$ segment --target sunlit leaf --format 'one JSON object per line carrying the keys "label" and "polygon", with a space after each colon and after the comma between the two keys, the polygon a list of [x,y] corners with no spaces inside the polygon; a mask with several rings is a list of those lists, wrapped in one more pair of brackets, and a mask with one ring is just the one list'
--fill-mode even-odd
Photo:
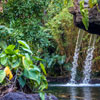
{"label": "sunlit leaf", "polygon": [[39,93],[41,100],[45,100],[45,93],[43,92],[41,92]]}
{"label": "sunlit leaf", "polygon": [[24,56],[23,55],[22,60],[23,64],[26,69],[30,69],[29,68],[32,63],[32,61]]}
{"label": "sunlit leaf", "polygon": [[10,45],[5,49],[14,50],[15,46],[16,45]]}
{"label": "sunlit leaf", "polygon": [[30,49],[29,45],[24,41],[22,40],[18,40],[18,43],[27,48],[28,49]]}
{"label": "sunlit leaf", "polygon": [[40,83],[39,76],[39,72],[36,71],[32,68],[28,70],[26,69],[24,70],[24,74],[23,74],[26,78],[36,81],[39,85]]}
{"label": "sunlit leaf", "polygon": [[9,45],[5,50],[6,55],[7,54],[11,54],[11,55],[16,53],[14,51],[15,45]]}
{"label": "sunlit leaf", "polygon": [[1,60],[1,64],[4,65],[7,63],[7,59],[6,55],[2,55]]}
{"label": "sunlit leaf", "polygon": [[45,75],[46,75],[46,71],[44,66],[41,62],[40,64],[41,68]]}
{"label": "sunlit leaf", "polygon": [[20,65],[20,61],[19,60],[15,60],[17,61],[12,65],[12,68],[15,68],[19,66]]}
{"label": "sunlit leaf", "polygon": [[27,47],[23,47],[21,46],[24,51],[28,51],[27,52],[32,54],[32,51],[31,50],[26,48]]}

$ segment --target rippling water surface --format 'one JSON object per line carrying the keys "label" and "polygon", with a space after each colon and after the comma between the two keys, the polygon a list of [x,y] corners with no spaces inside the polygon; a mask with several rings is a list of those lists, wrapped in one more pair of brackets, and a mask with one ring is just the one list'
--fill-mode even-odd
{"label": "rippling water surface", "polygon": [[81,83],[80,85],[76,85],[75,87],[75,85],[71,86],[67,85],[49,85],[48,92],[53,94],[59,98],[59,100],[100,100],[100,84],[92,85],[94,84],[90,85],[83,85],[83,87]]}

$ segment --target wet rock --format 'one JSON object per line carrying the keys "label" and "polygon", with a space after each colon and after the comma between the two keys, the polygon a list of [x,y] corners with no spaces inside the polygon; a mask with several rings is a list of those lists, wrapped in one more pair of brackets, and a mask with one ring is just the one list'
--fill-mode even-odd
{"label": "wet rock", "polygon": [[[82,16],[80,12],[79,5],[78,3],[75,3],[75,6],[70,8],[69,7],[69,11],[72,15],[73,13],[74,19],[74,24],[78,27],[88,32],[93,34],[97,34],[100,35],[100,11],[98,11],[97,6],[95,6],[92,8],[87,8],[89,12],[89,26],[88,30],[86,30],[83,24],[82,20]],[[99,7],[100,9],[100,5],[99,3]]]}
{"label": "wet rock", "polygon": [[100,78],[98,79],[91,79],[90,83],[93,84],[100,84]]}
{"label": "wet rock", "polygon": [[[40,96],[38,95],[40,94],[27,94],[20,92],[11,92],[7,94],[0,98],[0,100],[41,100]],[[59,100],[53,95],[47,96],[47,94],[45,94],[45,100]]]}

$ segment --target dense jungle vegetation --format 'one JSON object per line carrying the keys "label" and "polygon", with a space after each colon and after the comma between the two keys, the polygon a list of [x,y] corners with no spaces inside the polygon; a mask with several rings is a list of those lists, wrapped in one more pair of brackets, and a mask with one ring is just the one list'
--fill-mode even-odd
{"label": "dense jungle vegetation", "polygon": [[[78,28],[75,27],[73,23],[73,16],[68,12],[68,8],[72,6],[73,6],[73,1],[69,0],[8,0],[7,2],[2,0],[2,2],[0,5],[3,9],[0,8],[1,12],[0,13],[0,70],[0,83],[4,83],[2,84],[7,85],[10,83],[12,84],[17,83],[21,90],[24,86],[28,87],[31,91],[42,91],[48,86],[45,75],[48,77],[57,77],[61,76],[66,77],[70,77],[70,73],[72,66],[73,56],[75,48],[78,31]],[[86,51],[88,47],[88,44],[90,35],[91,34],[85,33],[82,44],[80,54],[79,61],[78,73],[77,77],[80,78],[81,75],[83,62],[86,56]],[[94,53],[93,68],[93,77],[100,77],[100,51],[99,53],[100,47],[99,45],[100,39],[99,35],[96,41],[96,48]],[[86,19],[87,15],[86,16],[83,9],[82,12],[83,16],[83,20]],[[85,27],[87,28],[88,26],[86,20],[84,22]],[[38,87],[38,90],[35,88]]]}

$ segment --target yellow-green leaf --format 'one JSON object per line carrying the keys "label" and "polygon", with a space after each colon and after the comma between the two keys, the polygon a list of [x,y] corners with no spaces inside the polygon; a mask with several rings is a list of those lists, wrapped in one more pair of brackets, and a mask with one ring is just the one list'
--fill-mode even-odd
{"label": "yellow-green leaf", "polygon": [[44,65],[41,63],[40,64],[41,68],[45,75],[47,75]]}

